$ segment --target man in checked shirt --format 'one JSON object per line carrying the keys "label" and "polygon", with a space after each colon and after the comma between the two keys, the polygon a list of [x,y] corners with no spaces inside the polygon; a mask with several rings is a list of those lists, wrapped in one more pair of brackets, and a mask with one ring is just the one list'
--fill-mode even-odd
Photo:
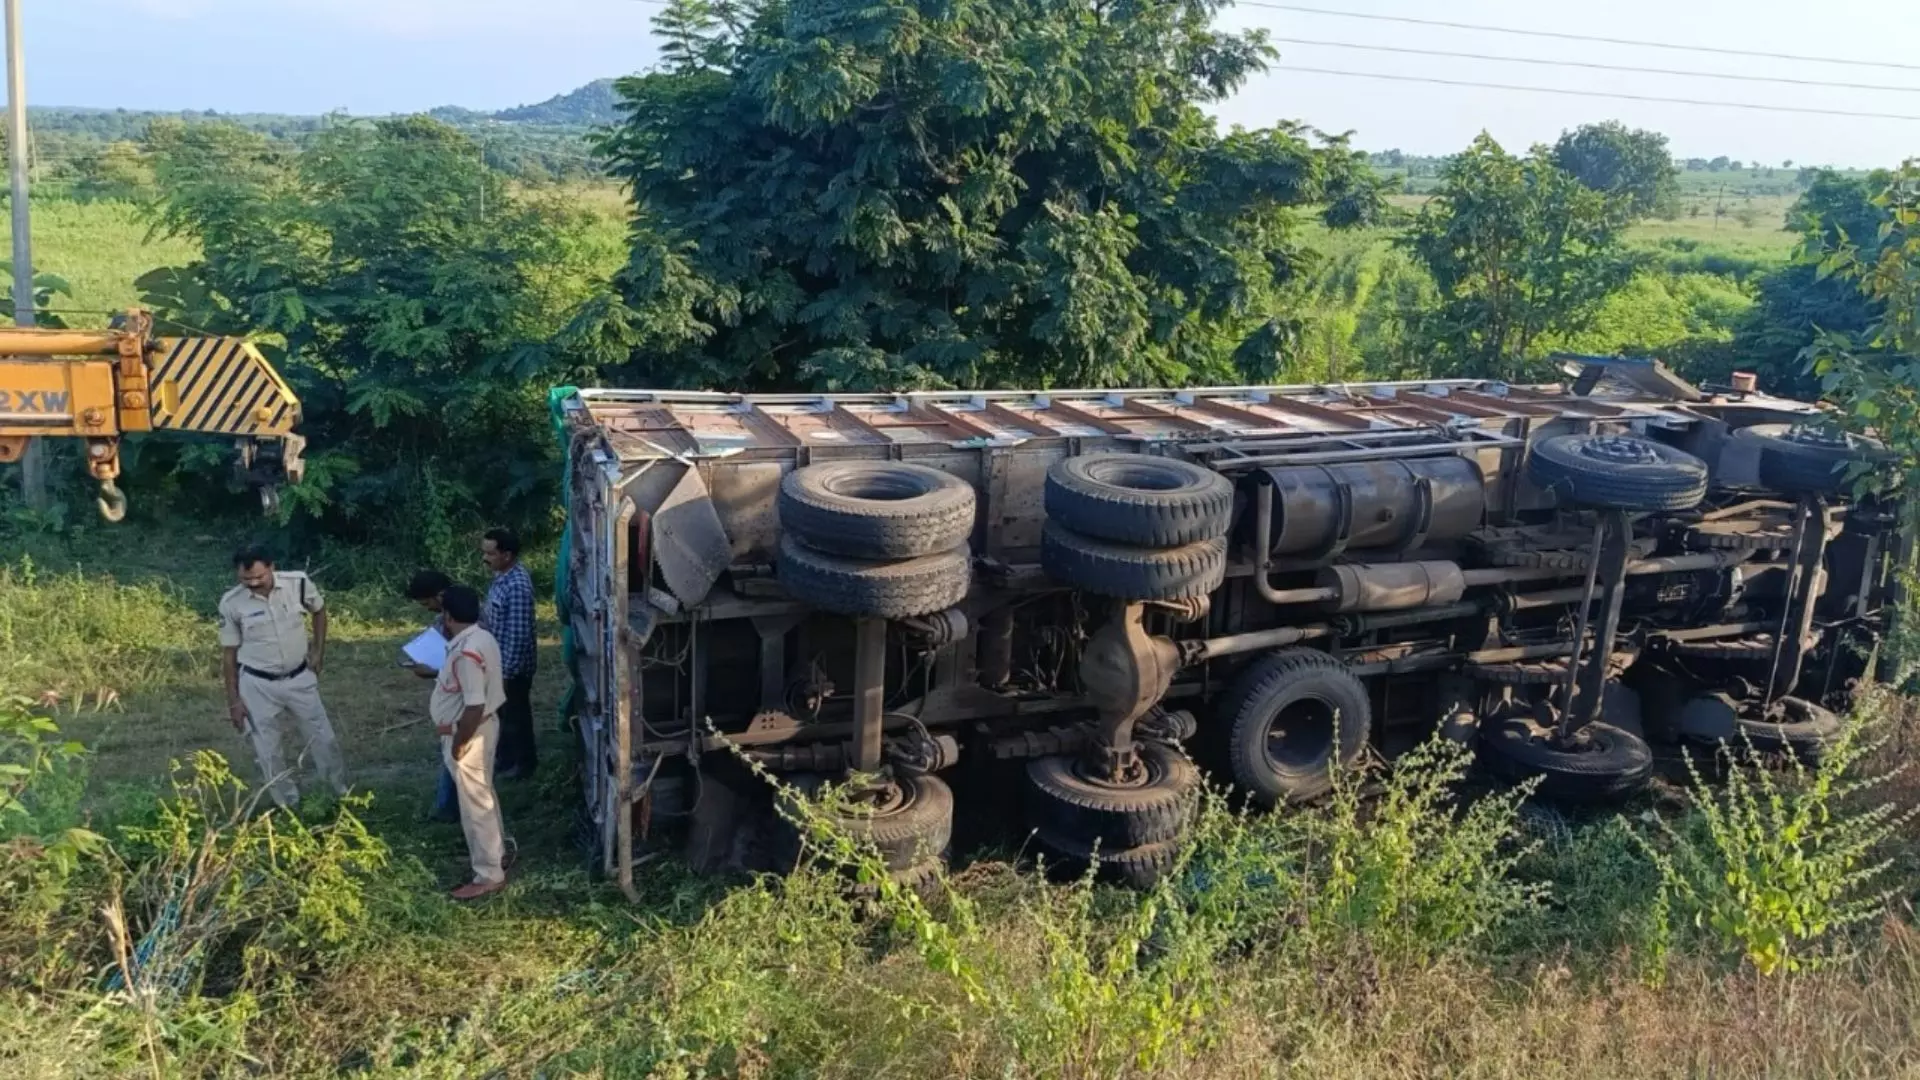
{"label": "man in checked shirt", "polygon": [[512,530],[497,528],[485,532],[482,542],[482,560],[494,575],[485,601],[484,624],[499,644],[506,701],[499,711],[500,739],[495,761],[496,775],[508,779],[531,777],[537,769],[530,694],[537,663],[534,630],[534,594],[530,576],[519,560],[520,542]]}

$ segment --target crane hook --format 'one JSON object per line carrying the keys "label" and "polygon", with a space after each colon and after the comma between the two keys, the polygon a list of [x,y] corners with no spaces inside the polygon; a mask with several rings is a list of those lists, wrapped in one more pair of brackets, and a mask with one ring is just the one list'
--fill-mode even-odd
{"label": "crane hook", "polygon": [[105,520],[111,523],[118,523],[124,519],[127,507],[127,499],[111,478],[100,481],[100,488],[97,504],[100,513]]}

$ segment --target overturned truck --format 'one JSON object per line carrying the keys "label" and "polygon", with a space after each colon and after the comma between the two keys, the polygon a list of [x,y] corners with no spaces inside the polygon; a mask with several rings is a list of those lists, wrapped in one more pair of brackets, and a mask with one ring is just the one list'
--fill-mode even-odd
{"label": "overturned truck", "polygon": [[876,844],[902,878],[923,874],[962,836],[1008,827],[1054,854],[1136,882],[1152,880],[1178,850],[1203,765],[1260,805],[1313,801],[1370,748],[1389,755],[1435,732],[1473,744],[1495,777],[1540,777],[1544,797],[1620,799],[1648,782],[1660,746],[1733,744],[1815,759],[1839,728],[1835,712],[1873,661],[1898,554],[1892,509],[1850,493],[1881,447],[1832,428],[1818,407],[1743,390],[1699,391],[1652,363],[1592,360],[1569,365],[1565,387],[1453,381],[1189,390],[790,395],[584,390],[556,404],[568,451],[569,523],[561,601],[575,677],[586,811],[604,868],[630,887],[635,843],[674,818],[697,867],[770,866],[791,855],[761,772],[800,786],[847,780],[857,795],[845,826]]}

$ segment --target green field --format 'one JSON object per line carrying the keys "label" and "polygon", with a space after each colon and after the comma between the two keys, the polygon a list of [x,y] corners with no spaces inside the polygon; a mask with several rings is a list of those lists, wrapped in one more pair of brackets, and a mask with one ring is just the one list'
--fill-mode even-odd
{"label": "green field", "polygon": [[[107,313],[138,303],[139,293],[133,283],[142,274],[158,266],[181,265],[195,257],[197,246],[188,240],[152,235],[148,223],[133,205],[117,202],[83,203],[57,199],[35,200],[30,208],[36,270],[66,279],[73,295],[56,297],[53,306],[62,310],[71,325],[103,325]],[[11,245],[11,216],[0,217],[0,243]]]}

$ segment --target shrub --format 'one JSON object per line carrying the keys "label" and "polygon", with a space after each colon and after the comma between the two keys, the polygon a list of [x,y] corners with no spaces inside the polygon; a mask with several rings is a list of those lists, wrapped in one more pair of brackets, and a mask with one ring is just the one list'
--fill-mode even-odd
{"label": "shrub", "polygon": [[1809,770],[1795,764],[1784,774],[1738,764],[1729,767],[1723,788],[1711,789],[1690,759],[1696,813],[1678,826],[1656,817],[1653,836],[1641,835],[1640,844],[1661,872],[1663,902],[1671,902],[1724,951],[1738,955],[1763,975],[1797,971],[1823,963],[1833,935],[1874,918],[1885,910],[1893,891],[1875,887],[1891,864],[1879,856],[1883,845],[1920,812],[1920,808],[1901,809],[1886,801],[1861,801],[1886,784],[1901,770],[1855,778],[1855,767],[1878,745],[1866,738],[1867,720],[1857,712],[1817,766]]}

